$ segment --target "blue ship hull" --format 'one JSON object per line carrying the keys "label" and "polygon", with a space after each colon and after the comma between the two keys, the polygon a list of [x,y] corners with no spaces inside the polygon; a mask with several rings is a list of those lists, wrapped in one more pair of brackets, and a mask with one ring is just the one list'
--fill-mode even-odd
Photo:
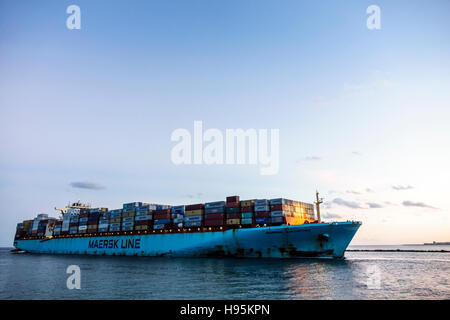
{"label": "blue ship hull", "polygon": [[122,255],[127,256],[162,256],[185,257],[208,256],[221,256],[259,258],[292,258],[305,257],[342,258],[347,247],[361,224],[360,222],[335,222],[331,223],[322,223],[298,225],[250,228],[211,232],[176,233],[133,235],[56,238],[14,241],[14,246],[18,249],[31,253],[58,254]]}

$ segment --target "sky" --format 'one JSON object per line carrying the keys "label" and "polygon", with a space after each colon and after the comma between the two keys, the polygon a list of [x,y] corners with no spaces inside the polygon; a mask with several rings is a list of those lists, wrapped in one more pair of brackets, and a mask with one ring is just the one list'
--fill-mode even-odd
{"label": "sky", "polygon": [[[211,0],[129,1],[32,1],[0,0],[0,246],[12,246],[16,223],[42,212],[57,217],[55,208],[77,200],[112,209],[132,200],[176,205],[221,200],[230,195],[239,195],[244,199],[283,197],[313,203],[316,189],[324,199],[321,212],[324,220],[358,220],[364,222],[351,244],[393,244],[450,241],[450,148],[450,40],[449,1],[325,1]],[[204,130],[214,128],[225,134],[227,129],[279,129],[279,170],[275,175],[261,175],[259,165],[174,164],[170,154],[176,143],[170,139],[173,131],[182,128],[194,133],[194,121],[202,121]],[[81,10],[81,29],[68,29],[66,8],[75,3]],[[376,4],[381,10],[380,29],[368,30],[366,8]]]}

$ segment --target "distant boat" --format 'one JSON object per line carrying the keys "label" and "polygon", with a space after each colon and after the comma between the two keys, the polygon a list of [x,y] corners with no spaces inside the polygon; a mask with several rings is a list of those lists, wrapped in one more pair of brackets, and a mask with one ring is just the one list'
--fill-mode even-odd
{"label": "distant boat", "polygon": [[434,241],[431,243],[424,243],[424,245],[450,245],[450,242],[438,242]]}

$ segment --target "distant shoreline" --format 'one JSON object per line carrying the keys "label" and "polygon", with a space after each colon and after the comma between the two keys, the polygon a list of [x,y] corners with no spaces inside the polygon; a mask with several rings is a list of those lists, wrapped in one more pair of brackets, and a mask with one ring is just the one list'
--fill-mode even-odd
{"label": "distant shoreline", "polygon": [[347,249],[346,252],[415,252],[434,253],[450,253],[450,250],[415,250],[395,249]]}

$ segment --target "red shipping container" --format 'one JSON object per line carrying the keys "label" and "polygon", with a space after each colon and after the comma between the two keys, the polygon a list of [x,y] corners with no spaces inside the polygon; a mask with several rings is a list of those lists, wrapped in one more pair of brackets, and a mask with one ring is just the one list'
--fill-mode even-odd
{"label": "red shipping container", "polygon": [[268,211],[258,211],[254,213],[256,219],[257,218],[270,217],[270,212]]}
{"label": "red shipping container", "polygon": [[160,214],[155,213],[153,214],[153,218],[154,220],[165,219],[169,219],[171,218],[171,214],[169,213],[158,213]]}
{"label": "red shipping container", "polygon": [[271,211],[284,211],[282,210],[286,207],[282,204],[274,204],[276,205],[271,205],[270,207]]}
{"label": "red shipping container", "polygon": [[226,198],[226,202],[229,203],[239,203],[240,199],[240,197],[238,196],[230,196]]}
{"label": "red shipping container", "polygon": [[74,223],[70,223],[69,226],[69,227],[73,227],[78,226],[78,222]]}
{"label": "red shipping container", "polygon": [[195,204],[191,205],[186,205],[185,207],[185,211],[197,210],[202,209],[204,208],[204,204]]}
{"label": "red shipping container", "polygon": [[235,207],[235,208],[237,207],[238,208],[240,204],[239,202],[232,202],[228,203],[227,201],[226,206],[228,208]]}
{"label": "red shipping container", "polygon": [[220,219],[216,219],[218,220],[205,220],[204,222],[204,226],[210,227],[213,226],[223,226],[224,224],[224,220]]}
{"label": "red shipping container", "polygon": [[156,214],[168,214],[166,213],[170,214],[171,213],[171,209],[163,209],[161,210],[154,210],[153,213]]}
{"label": "red shipping container", "polygon": [[82,218],[88,218],[89,216],[89,214],[87,213],[82,213],[84,214],[80,214],[79,217]]}
{"label": "red shipping container", "polygon": [[205,221],[210,220],[217,220],[221,219],[223,220],[225,216],[225,214],[223,213],[214,213],[210,214],[205,214]]}
{"label": "red shipping container", "polygon": [[252,206],[243,206],[245,207],[241,207],[241,212],[252,212],[254,211],[254,207]]}
{"label": "red shipping container", "polygon": [[226,218],[229,219],[240,219],[241,217],[241,213],[227,213]]}
{"label": "red shipping container", "polygon": [[147,221],[143,220],[145,221],[135,221],[135,225],[151,225],[152,221],[151,223],[151,220],[145,220]]}
{"label": "red shipping container", "polygon": [[97,225],[98,224],[98,220],[88,220],[88,225]]}

